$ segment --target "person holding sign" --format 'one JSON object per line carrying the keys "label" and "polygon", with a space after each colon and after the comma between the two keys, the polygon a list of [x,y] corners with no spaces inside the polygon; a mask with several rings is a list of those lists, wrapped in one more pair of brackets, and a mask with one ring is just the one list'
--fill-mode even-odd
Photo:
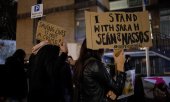
{"label": "person holding sign", "polygon": [[132,68],[131,60],[131,56],[130,55],[126,55],[125,58],[125,64],[124,62],[125,71],[131,70]]}
{"label": "person holding sign", "polygon": [[88,49],[86,45],[86,41],[85,39],[80,50],[80,55],[75,65],[74,80],[75,86],[76,84],[76,89],[78,93],[77,100],[79,102],[108,102],[107,98],[111,96],[107,95],[106,95],[109,90],[111,90],[116,96],[117,97],[122,94],[126,77],[126,75],[124,72],[120,72],[118,76],[117,75],[116,80],[113,79],[108,72],[105,67],[101,60],[102,54],[103,56],[104,50],[102,49],[96,50]]}
{"label": "person holding sign", "polygon": [[48,44],[48,41],[42,41],[42,42],[33,47],[33,52],[35,56],[34,55],[34,60],[30,74],[29,87],[28,102],[65,102],[63,101],[62,100],[62,96],[63,97],[61,93],[62,93],[61,76],[60,70],[62,69],[65,63],[66,57],[67,59],[67,54],[68,50],[66,44],[60,44],[60,46],[52,45],[53,44]]}

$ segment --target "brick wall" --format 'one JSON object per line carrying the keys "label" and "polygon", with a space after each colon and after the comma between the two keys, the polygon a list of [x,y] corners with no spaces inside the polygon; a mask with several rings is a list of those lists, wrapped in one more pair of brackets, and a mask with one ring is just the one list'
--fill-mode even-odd
{"label": "brick wall", "polygon": [[[21,18],[17,20],[17,24],[16,43],[17,49],[20,48],[24,49],[26,51],[27,55],[30,55],[31,53],[31,48],[34,46],[33,41],[33,19],[32,19],[29,17],[24,17],[26,18]],[[45,20],[50,23],[60,26],[66,29],[67,30],[66,41],[70,42],[74,42],[74,10],[67,10],[69,11],[57,12],[56,12],[45,15],[44,20]],[[36,0],[19,0],[18,3],[18,16],[19,14],[30,13],[31,11],[31,6],[36,4]],[[65,5],[69,5],[69,4],[73,3],[74,0],[46,0],[43,2],[44,6],[44,10],[50,8],[52,8]]]}
{"label": "brick wall", "polygon": [[[31,48],[34,46],[33,41],[33,19],[29,15],[30,11],[31,13],[31,6],[35,5],[37,1],[38,0],[18,0],[18,15],[27,14],[28,14],[26,17],[20,17],[17,21],[17,30],[16,34],[17,49],[20,48],[24,49],[29,57],[30,53],[31,55]],[[49,13],[45,15],[44,14],[43,20],[47,21],[48,22],[62,27],[66,29],[67,33],[66,34],[65,40],[69,43],[75,43],[75,10],[73,9],[69,10],[61,11]],[[43,1],[44,9],[45,10],[52,8],[53,8],[70,5],[74,4],[74,1],[76,0],[41,0]],[[102,12],[102,11],[99,7],[95,6],[92,6],[88,8],[90,8],[90,11],[97,11]],[[101,3],[103,3],[103,5],[107,7],[108,0],[100,0]]]}

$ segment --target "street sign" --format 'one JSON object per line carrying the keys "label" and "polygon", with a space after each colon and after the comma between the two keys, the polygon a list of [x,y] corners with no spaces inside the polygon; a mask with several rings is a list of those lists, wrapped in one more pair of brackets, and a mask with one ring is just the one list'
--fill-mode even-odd
{"label": "street sign", "polygon": [[38,18],[43,16],[43,4],[38,4],[31,7],[31,18],[33,19],[34,18]]}

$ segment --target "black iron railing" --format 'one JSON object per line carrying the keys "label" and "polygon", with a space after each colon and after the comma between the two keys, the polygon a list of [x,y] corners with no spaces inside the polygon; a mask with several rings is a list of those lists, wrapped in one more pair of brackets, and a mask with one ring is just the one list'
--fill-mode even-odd
{"label": "black iron railing", "polygon": [[160,53],[165,55],[169,57],[170,57],[170,35],[159,33],[158,34],[157,32],[152,34],[153,36],[153,40],[152,38],[153,43],[153,47],[152,45],[151,50],[153,50]]}

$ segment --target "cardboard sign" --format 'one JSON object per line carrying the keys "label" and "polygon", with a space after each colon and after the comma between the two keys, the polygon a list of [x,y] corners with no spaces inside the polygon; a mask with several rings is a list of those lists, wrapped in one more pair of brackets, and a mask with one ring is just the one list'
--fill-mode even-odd
{"label": "cardboard sign", "polygon": [[118,70],[124,72],[124,60],[125,62],[124,55],[124,50],[122,49],[114,49],[114,56],[113,54],[114,58],[117,71]]}
{"label": "cardboard sign", "polygon": [[127,71],[126,72],[126,77],[125,86],[123,91],[123,95],[133,95],[134,93],[134,88],[135,74],[135,70],[129,70]]}
{"label": "cardboard sign", "polygon": [[62,28],[58,26],[42,21],[39,21],[38,23],[36,35],[36,39],[41,40],[39,41],[48,40],[49,43],[53,44],[58,45],[58,44],[63,42],[65,34],[66,34],[66,31]]}
{"label": "cardboard sign", "polygon": [[141,12],[128,13],[126,12],[108,12],[102,13],[90,12],[86,11],[85,14],[86,29],[87,47],[91,49],[108,48],[112,49],[115,48],[125,48],[148,47],[152,46],[152,42],[151,37],[149,19],[149,15],[147,11]]}

